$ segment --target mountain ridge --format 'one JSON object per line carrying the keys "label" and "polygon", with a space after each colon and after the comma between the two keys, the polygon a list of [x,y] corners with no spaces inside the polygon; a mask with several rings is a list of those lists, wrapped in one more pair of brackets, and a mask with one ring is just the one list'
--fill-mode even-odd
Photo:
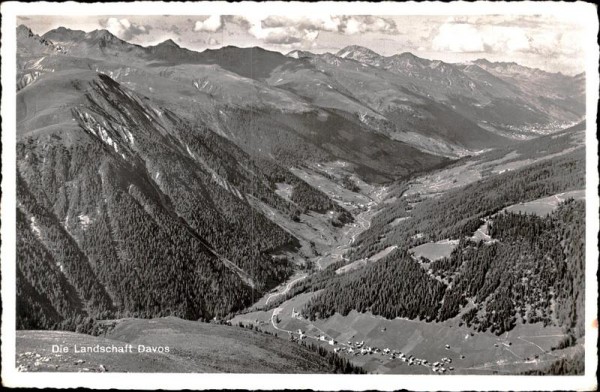
{"label": "mountain ridge", "polygon": [[[461,63],[449,63],[439,60],[431,60],[420,57],[411,52],[403,52],[397,53],[387,56],[382,55],[371,49],[361,45],[348,45],[338,50],[335,55],[341,58],[341,54],[347,53],[343,58],[346,58],[351,54],[346,52],[358,51],[369,56],[381,58],[389,58],[393,57],[406,58],[410,57],[420,61],[433,62],[438,61],[447,64],[459,64],[480,63],[490,65],[503,65],[501,66],[513,65],[532,70],[537,70],[546,74],[557,75],[568,77],[574,77],[585,73],[583,72],[570,76],[559,72],[551,72],[543,70],[539,68],[525,66],[512,61],[490,61],[484,58],[479,58],[474,60]],[[51,40],[63,34],[89,35],[93,34],[100,35],[111,40],[115,38],[119,40],[135,46],[141,47],[140,45],[134,44],[119,38],[106,29],[98,29],[88,32],[81,30],[74,30],[62,26],[49,30],[40,36]],[[305,50],[293,50],[287,53],[283,53],[269,50],[258,46],[244,47],[240,47],[233,45],[225,45],[218,48],[209,48],[199,51],[188,49],[190,51],[197,53],[203,53],[209,51],[217,51],[223,49],[229,50],[236,49],[258,49],[269,52],[275,52],[287,56],[293,53],[302,53],[309,57],[321,55]],[[163,44],[168,41],[172,42],[177,47],[185,50],[170,37],[155,46]],[[23,27],[31,31],[24,23],[18,26],[18,28]]]}

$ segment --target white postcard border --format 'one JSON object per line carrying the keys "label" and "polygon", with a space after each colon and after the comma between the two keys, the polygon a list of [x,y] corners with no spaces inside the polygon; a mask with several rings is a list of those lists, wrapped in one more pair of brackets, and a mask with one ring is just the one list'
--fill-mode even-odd
{"label": "white postcard border", "polygon": [[[598,93],[598,46],[596,42],[598,23],[595,6],[587,3],[528,2],[518,3],[484,2],[370,3],[363,2],[349,3],[324,2],[311,4],[298,2],[243,3],[209,2],[185,3],[140,2],[128,3],[21,3],[2,3],[2,130],[2,250],[2,378],[4,386],[117,388],[124,389],[281,389],[286,388],[324,390],[395,390],[403,388],[413,390],[591,390],[597,385],[595,374],[597,367],[597,328],[592,328],[592,320],[596,319],[598,294],[596,277],[598,254],[598,156],[596,132]],[[16,109],[15,105],[16,87],[16,15],[160,15],[167,14],[174,15],[242,14],[246,15],[303,13],[395,15],[439,15],[536,14],[569,16],[578,20],[587,27],[589,32],[586,44],[587,116],[586,167],[586,368],[584,376],[476,376],[362,375],[230,374],[173,374],[103,373],[99,374],[65,373],[20,373],[15,370],[15,316],[16,294],[15,255],[16,240],[14,226],[16,215]]]}

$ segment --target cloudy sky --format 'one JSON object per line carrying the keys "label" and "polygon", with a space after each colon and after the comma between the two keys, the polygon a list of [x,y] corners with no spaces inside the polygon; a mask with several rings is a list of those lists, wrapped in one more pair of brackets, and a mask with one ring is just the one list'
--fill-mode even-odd
{"label": "cloudy sky", "polygon": [[450,62],[467,61],[483,57],[493,61],[511,61],[553,72],[572,74],[582,72],[584,68],[584,47],[586,31],[572,16],[507,15],[463,16],[364,16],[352,15],[286,16],[253,14],[252,16],[227,15],[183,16],[131,16],[27,16],[18,18],[18,23],[23,23],[40,35],[59,26],[88,31],[105,28],[124,40],[145,46],[155,44],[170,38],[184,47],[195,50],[232,45],[244,47],[257,46],[286,53],[294,49],[310,50],[317,53],[334,52],[348,45],[363,45],[385,56],[408,51],[422,57]]}

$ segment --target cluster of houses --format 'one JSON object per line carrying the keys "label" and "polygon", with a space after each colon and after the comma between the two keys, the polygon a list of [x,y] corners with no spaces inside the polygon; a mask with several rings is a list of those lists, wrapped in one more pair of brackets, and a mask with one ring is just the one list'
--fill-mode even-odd
{"label": "cluster of houses", "polygon": [[455,368],[451,366],[448,366],[452,363],[452,359],[447,357],[443,357],[440,362],[434,362],[432,365],[432,371],[434,372],[441,373],[445,373],[447,369],[451,371]]}
{"label": "cluster of houses", "polygon": [[[310,337],[323,342],[327,342],[330,346],[335,346],[338,342],[332,338],[328,338],[324,335],[319,335],[315,337]],[[291,337],[292,341],[301,341],[306,339],[307,335],[300,329],[299,328],[296,332],[298,336],[298,338],[294,338],[296,337],[290,332]]]}
{"label": "cluster of houses", "polygon": [[[339,346],[334,348],[334,353],[342,353],[353,356],[362,355],[374,355],[389,356],[390,360],[398,359],[406,363],[410,366],[419,365],[431,368],[433,372],[442,374],[448,371],[453,371],[455,367],[449,366],[452,362],[452,358],[448,357],[441,358],[440,361],[432,363],[425,359],[417,358],[412,355],[408,356],[400,351],[387,348],[382,349],[375,347],[365,346],[364,341],[356,342],[349,341],[345,344],[339,344],[335,339],[326,337],[325,335],[318,335],[311,338],[327,343],[332,346]],[[297,331],[298,338],[296,339],[294,334],[290,333],[293,340],[300,342],[308,337],[300,328]],[[450,349],[450,345],[445,345],[446,350]],[[459,357],[464,360],[464,354]]]}
{"label": "cluster of houses", "polygon": [[[448,357],[444,357],[440,361],[432,363],[425,359],[417,358],[412,355],[407,355],[398,350],[393,350],[389,348],[379,349],[381,348],[365,346],[364,341],[358,342],[354,342],[348,341],[346,347],[336,347],[333,352],[340,353],[346,353],[349,355],[375,355],[379,354],[383,356],[389,356],[390,360],[398,359],[406,363],[410,366],[418,366],[419,365],[431,368],[433,372],[440,373],[444,373],[447,371],[453,371],[454,367],[450,366],[452,359]],[[461,359],[465,359],[465,356],[461,354]],[[446,345],[445,349],[449,349],[449,345]]]}

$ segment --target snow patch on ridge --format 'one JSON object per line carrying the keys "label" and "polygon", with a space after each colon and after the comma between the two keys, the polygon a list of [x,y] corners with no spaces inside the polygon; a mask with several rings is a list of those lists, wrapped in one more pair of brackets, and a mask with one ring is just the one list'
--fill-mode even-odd
{"label": "snow patch on ridge", "polygon": [[338,56],[338,57],[345,58],[350,54],[353,52],[350,50],[349,50],[345,52]]}

